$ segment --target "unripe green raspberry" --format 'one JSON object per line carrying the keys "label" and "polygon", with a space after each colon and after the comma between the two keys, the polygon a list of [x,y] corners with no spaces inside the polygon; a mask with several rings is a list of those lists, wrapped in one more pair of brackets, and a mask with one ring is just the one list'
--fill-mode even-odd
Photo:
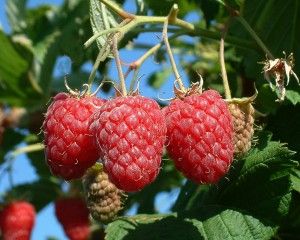
{"label": "unripe green raspberry", "polygon": [[85,193],[87,205],[90,212],[93,218],[101,222],[106,223],[110,222],[116,217],[118,212],[122,209],[122,201],[123,191],[119,190],[114,184],[109,181],[108,176],[102,169],[102,166],[96,165],[88,170],[85,175],[83,179],[83,185]]}

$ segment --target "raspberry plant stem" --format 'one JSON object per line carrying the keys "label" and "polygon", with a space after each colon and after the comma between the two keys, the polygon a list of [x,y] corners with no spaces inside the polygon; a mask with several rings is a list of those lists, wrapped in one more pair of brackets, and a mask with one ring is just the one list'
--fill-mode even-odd
{"label": "raspberry plant stem", "polygon": [[[168,25],[173,25],[186,30],[186,34],[192,36],[198,36],[216,40],[220,40],[221,34],[218,32],[211,31],[197,27],[190,23],[180,19],[178,19],[176,14],[170,17],[166,16],[158,17],[160,16],[148,16],[134,15],[127,12],[122,9],[111,1],[105,0],[98,0],[102,3],[115,12],[124,19],[125,24],[123,25],[121,24],[117,27],[105,30],[97,33],[88,40],[84,45],[86,47],[90,46],[98,37],[110,33],[119,32],[123,35],[130,31],[135,32],[154,32],[161,31],[160,28],[150,28],[152,27],[136,29],[138,26],[148,24],[163,24],[166,20],[166,18],[169,18]],[[235,37],[229,36],[226,39],[227,42],[240,47],[245,48],[257,49],[256,45],[249,41],[241,40]],[[169,31],[176,31],[176,29],[172,29]],[[175,11],[178,12],[178,9]]]}
{"label": "raspberry plant stem", "polygon": [[244,27],[256,42],[259,47],[267,54],[268,58],[273,59],[274,59],[274,57],[270,51],[259,37],[249,24],[242,16],[238,15],[236,17],[237,19]]}
{"label": "raspberry plant stem", "polygon": [[120,28],[121,28],[130,22],[130,19],[126,19],[124,20],[116,27],[108,29],[106,29],[102,31],[95,34],[84,43],[84,47],[87,48],[99,37],[103,35],[106,35],[112,33],[118,32]]}
{"label": "raspberry plant stem", "polygon": [[229,24],[231,20],[231,16],[226,23],[222,32],[220,42],[219,57],[220,61],[221,71],[223,81],[223,85],[226,99],[231,99],[231,93],[226,70],[224,54],[224,40],[228,30]]}
{"label": "raspberry plant stem", "polygon": [[26,146],[18,148],[12,152],[12,156],[16,157],[17,156],[24,153],[28,153],[38,151],[40,151],[44,149],[44,144],[40,143],[36,143],[34,144],[33,144]]}
{"label": "raspberry plant stem", "polygon": [[122,89],[118,89],[121,91],[122,96],[126,96],[127,95],[127,91],[126,88],[124,75],[122,70],[122,66],[119,54],[118,47],[118,38],[116,34],[113,37],[113,42],[112,46],[113,54],[114,55],[117,68],[120,84],[120,88]]}
{"label": "raspberry plant stem", "polygon": [[94,64],[88,80],[89,90],[88,88],[88,93],[90,93],[92,84],[95,78],[97,70],[100,64],[100,63],[104,61],[108,55],[110,51],[110,48],[108,47],[110,40],[109,38],[106,43],[101,49],[98,54],[98,55]]}
{"label": "raspberry plant stem", "polygon": [[117,27],[113,28],[107,29],[97,33],[90,38],[84,43],[84,47],[87,48],[99,37],[103,35],[106,35],[110,33],[117,32],[120,27]]}
{"label": "raspberry plant stem", "polygon": [[172,19],[176,19],[177,17],[178,8],[177,4],[174,4],[168,16],[165,21],[162,34],[162,37],[165,44],[168,55],[169,55],[170,61],[176,80],[175,80],[179,87],[181,91],[185,92],[186,91],[181,79],[181,77],[178,71],[173,54],[168,40],[168,36],[167,31],[169,19],[172,21],[175,21]]}
{"label": "raspberry plant stem", "polygon": [[[183,91],[184,87],[177,69],[171,49],[168,42],[167,29],[166,25],[170,24],[186,30],[186,35],[207,37],[213,39],[221,39],[220,47],[224,48],[224,37],[219,33],[209,31],[199,28],[192,24],[183,20],[177,18],[178,8],[177,4],[174,4],[168,16],[143,16],[130,14],[111,1],[107,0],[98,0],[103,4],[119,15],[124,20],[118,27],[107,29],[92,36],[84,45],[87,47],[91,45],[98,37],[107,34],[112,34],[116,32],[120,33],[119,41],[127,32],[134,31],[137,26],[148,24],[155,24],[164,23],[163,32],[163,38],[165,42],[167,51],[169,55],[171,64],[178,84],[180,89]],[[252,37],[260,48],[267,54],[269,58],[274,59],[274,57],[262,41],[244,18],[240,16],[239,12],[227,6],[224,1],[218,1],[227,8],[232,16],[236,17],[238,21],[242,24]],[[243,47],[257,48],[249,42],[239,41],[241,40],[228,36],[227,41]],[[227,78],[224,73],[225,68],[222,66],[222,74],[226,98],[231,98],[229,86]],[[149,56],[161,46],[161,43],[160,46],[155,46],[150,50]],[[124,94],[125,84],[121,83],[121,89]],[[224,61],[224,56],[220,56],[221,61]],[[134,72],[137,73],[138,67],[133,66],[136,71]],[[145,54],[145,59],[147,58],[148,53]],[[123,73],[120,82],[124,78]],[[131,70],[129,69],[126,74],[127,75]],[[148,31],[152,31],[150,27]],[[221,64],[225,66],[225,62]],[[117,68],[121,71],[120,67]],[[141,62],[144,62],[143,58]]]}
{"label": "raspberry plant stem", "polygon": [[233,8],[226,3],[226,1],[220,0],[216,0],[222,5],[229,11],[230,15],[236,17],[237,19],[244,27],[252,37],[260,48],[261,48],[270,59],[274,59],[274,57],[270,51],[263,42],[260,38],[256,33],[245,19],[241,16],[239,11]]}
{"label": "raspberry plant stem", "polygon": [[131,14],[125,11],[121,8],[115,3],[113,1],[105,0],[100,0],[100,2],[101,2],[110,8],[118,14],[118,15],[124,19],[129,18],[134,18],[134,15]]}

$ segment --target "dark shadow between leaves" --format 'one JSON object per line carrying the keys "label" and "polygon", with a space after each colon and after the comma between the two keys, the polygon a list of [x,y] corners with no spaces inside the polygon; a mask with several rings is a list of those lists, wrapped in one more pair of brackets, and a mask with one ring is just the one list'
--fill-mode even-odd
{"label": "dark shadow between leaves", "polygon": [[[128,233],[122,240],[141,240],[139,239],[148,240],[189,240],[199,240],[203,239],[199,231],[192,223],[187,221],[182,218],[177,218],[173,216],[169,216],[160,220],[158,220],[152,223],[137,223],[134,229],[127,229]],[[129,221],[129,223],[134,224]]]}

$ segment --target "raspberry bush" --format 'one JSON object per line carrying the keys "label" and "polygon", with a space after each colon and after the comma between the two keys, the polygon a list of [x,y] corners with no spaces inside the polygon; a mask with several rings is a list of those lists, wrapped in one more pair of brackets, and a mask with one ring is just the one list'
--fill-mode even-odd
{"label": "raspberry bush", "polygon": [[[5,3],[8,25],[0,29],[0,239],[105,239],[110,240],[133,239],[256,239],[298,239],[300,235],[300,123],[300,89],[298,76],[300,53],[296,44],[300,39],[296,26],[300,25],[300,5],[294,0],[272,2],[256,0],[167,1],[93,0],[65,0],[59,5],[27,5],[25,1],[12,0]],[[53,231],[53,224],[41,225],[44,211],[49,205],[54,210],[46,217],[54,220],[60,232]]]}

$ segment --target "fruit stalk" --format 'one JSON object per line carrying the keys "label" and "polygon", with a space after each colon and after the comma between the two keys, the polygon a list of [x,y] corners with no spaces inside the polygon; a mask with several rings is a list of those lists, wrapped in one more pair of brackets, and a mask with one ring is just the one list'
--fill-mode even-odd
{"label": "fruit stalk", "polygon": [[164,23],[162,35],[163,40],[165,44],[167,52],[169,56],[170,61],[174,74],[176,78],[176,83],[178,83],[179,87],[179,89],[183,92],[185,92],[186,91],[177,68],[172,51],[168,40],[168,33],[167,35],[168,24],[169,20],[175,21],[173,20],[177,18],[176,16],[178,11],[178,7],[177,4],[174,4],[169,14]]}
{"label": "fruit stalk", "polygon": [[117,68],[120,84],[121,92],[122,96],[126,96],[127,94],[126,86],[125,83],[125,79],[123,74],[121,62],[118,49],[118,40],[117,35],[114,35],[113,38],[112,48],[113,50],[113,55],[114,55]]}
{"label": "fruit stalk", "polygon": [[34,143],[36,144],[32,144],[24,147],[20,147],[13,151],[12,153],[15,158],[17,156],[24,153],[28,153],[38,151],[40,151],[44,149],[44,144],[40,143]]}
{"label": "fruit stalk", "polygon": [[225,40],[224,40],[227,33],[229,24],[231,20],[231,16],[226,23],[222,32],[220,42],[219,57],[220,61],[221,71],[223,81],[223,85],[226,99],[231,99],[231,93],[226,70],[224,54],[224,44]]}
{"label": "fruit stalk", "polygon": [[115,3],[113,1],[101,0],[99,1],[101,2],[110,8],[115,12],[121,17],[124,19],[129,18],[129,19],[133,19],[134,17],[135,16],[125,11],[121,8]]}
{"label": "fruit stalk", "polygon": [[[86,48],[91,45],[99,36],[111,33],[119,32],[123,35],[130,31],[135,32],[153,32],[160,31],[156,28],[150,28],[152,27],[138,29],[137,27],[141,25],[150,24],[155,24],[164,23],[169,16],[165,17],[155,16],[139,16],[131,14],[125,11],[116,5],[106,0],[100,0],[101,4],[102,3],[115,12],[124,20],[118,27],[109,29],[95,34],[84,44]],[[173,25],[185,30],[187,35],[204,37],[217,40],[220,39],[220,33],[200,28],[190,23],[180,19],[178,19],[176,14],[173,15],[176,16],[169,19],[169,24]],[[226,42],[230,43],[240,47],[253,49],[257,50],[257,46],[253,44],[249,41],[242,40],[236,37],[228,36]]]}
{"label": "fruit stalk", "polygon": [[238,15],[236,17],[239,22],[243,25],[248,32],[256,42],[261,49],[267,54],[268,58],[273,59],[275,59],[271,52],[270,51],[259,37],[249,24],[242,16]]}
{"label": "fruit stalk", "polygon": [[105,60],[109,53],[110,49],[111,48],[107,47],[110,41],[107,41],[107,42],[99,52],[95,62],[93,66],[92,70],[88,79],[88,83],[89,87],[88,91],[90,94],[92,84],[95,78],[96,74],[96,73],[101,62],[103,62]]}

